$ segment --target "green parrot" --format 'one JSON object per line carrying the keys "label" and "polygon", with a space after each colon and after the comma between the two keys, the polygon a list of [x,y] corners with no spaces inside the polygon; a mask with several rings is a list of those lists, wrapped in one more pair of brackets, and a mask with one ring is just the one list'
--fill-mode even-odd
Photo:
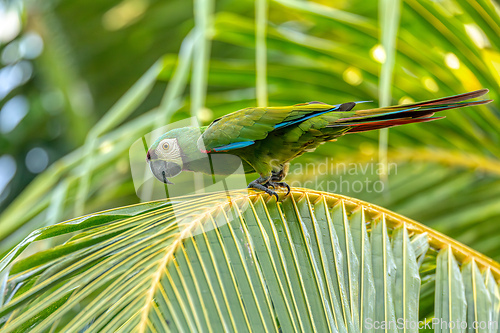
{"label": "green parrot", "polygon": [[[174,184],[167,179],[177,175],[183,171],[201,172],[207,174],[212,173],[204,158],[219,154],[229,154],[237,156],[242,162],[245,173],[258,173],[261,177],[249,183],[248,187],[261,190],[278,198],[277,193],[273,189],[284,187],[289,195],[290,188],[283,180],[287,173],[290,161],[306,152],[313,151],[320,145],[328,141],[334,141],[345,134],[356,133],[406,124],[431,121],[445,117],[432,117],[434,112],[463,107],[488,103],[492,100],[465,101],[486,94],[489,90],[484,89],[453,96],[418,103],[355,111],[351,110],[362,101],[332,105],[320,102],[310,102],[284,107],[250,107],[228,114],[213,121],[210,125],[202,127],[188,127],[173,129],[162,135],[152,144],[147,153],[146,159],[155,177],[166,184]],[[227,163],[216,170],[216,174],[231,174],[236,167]]]}

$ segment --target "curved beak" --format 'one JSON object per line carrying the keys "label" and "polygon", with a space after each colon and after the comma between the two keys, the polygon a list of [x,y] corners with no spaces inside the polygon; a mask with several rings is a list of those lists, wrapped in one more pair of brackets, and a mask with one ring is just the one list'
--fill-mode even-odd
{"label": "curved beak", "polygon": [[178,164],[173,162],[169,162],[161,160],[149,160],[150,169],[155,177],[159,180],[166,184],[175,184],[167,179],[173,177],[177,175],[182,171],[182,167]]}

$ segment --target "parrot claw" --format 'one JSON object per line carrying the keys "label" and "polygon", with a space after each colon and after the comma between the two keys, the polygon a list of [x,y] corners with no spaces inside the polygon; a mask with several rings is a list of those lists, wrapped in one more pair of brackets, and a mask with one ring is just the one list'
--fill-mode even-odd
{"label": "parrot claw", "polygon": [[287,183],[279,181],[275,182],[276,181],[265,181],[268,179],[264,178],[259,178],[259,179],[251,182],[248,186],[248,188],[252,188],[260,190],[265,192],[271,196],[275,196],[278,202],[279,198],[279,197],[276,191],[270,189],[269,187],[272,187],[274,189],[282,188],[286,188],[287,192],[285,196],[289,195],[291,190],[290,186]]}
{"label": "parrot claw", "polygon": [[273,182],[271,181],[266,184],[273,187],[273,189],[277,189],[279,187],[283,187],[287,189],[287,194],[285,196],[289,195],[291,190],[290,186],[287,183],[283,182]]}
{"label": "parrot claw", "polygon": [[275,196],[277,201],[279,201],[279,197],[277,193],[267,187],[269,185],[263,185],[258,183],[252,182],[248,185],[248,188],[252,188],[257,189],[263,191],[269,195],[271,196]]}

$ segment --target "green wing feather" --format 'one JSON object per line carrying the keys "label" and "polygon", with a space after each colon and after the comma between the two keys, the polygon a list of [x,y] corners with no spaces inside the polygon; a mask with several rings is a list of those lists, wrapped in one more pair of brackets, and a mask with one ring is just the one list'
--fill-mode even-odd
{"label": "green wing feather", "polygon": [[301,119],[310,115],[319,114],[328,110],[334,110],[339,106],[325,104],[316,102],[310,102],[287,107],[255,107],[243,109],[224,116],[213,121],[204,132],[198,143],[198,147],[203,151],[212,151],[216,148],[240,142],[252,142],[265,139],[271,131],[275,131],[278,124]]}

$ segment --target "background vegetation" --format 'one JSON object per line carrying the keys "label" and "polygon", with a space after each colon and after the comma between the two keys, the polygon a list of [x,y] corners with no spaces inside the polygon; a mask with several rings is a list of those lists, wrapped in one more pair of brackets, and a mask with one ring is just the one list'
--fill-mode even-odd
{"label": "background vegetation", "polygon": [[[322,182],[384,181],[382,194],[366,186],[360,192],[351,187],[336,188],[339,193],[363,199],[416,219],[499,261],[500,173],[499,97],[500,35],[499,12],[495,2],[459,0],[424,1],[404,0],[312,2],[292,0],[220,1],[176,1],[128,0],[109,2],[60,1],[4,1],[0,3],[0,254],[9,253],[0,262],[0,323],[5,331],[68,331],[130,329],[145,331],[242,329],[298,331],[357,330],[363,318],[403,317],[412,319],[437,318],[486,321],[499,319],[498,264],[429,229],[383,209],[354,199],[297,190],[279,205],[255,193],[235,192],[235,204],[229,204],[223,192],[119,208],[53,225],[81,214],[138,202],[129,165],[129,147],[143,135],[170,122],[194,116],[204,125],[220,115],[251,105],[287,105],[314,100],[335,103],[357,100],[373,100],[368,107],[429,99],[487,87],[494,102],[486,106],[446,112],[446,120],[383,131],[348,136],[301,157],[293,166],[288,182],[318,189]],[[327,169],[340,163],[353,167],[326,175],[306,165],[324,165]],[[379,161],[394,167],[379,175]],[[360,174],[360,164],[369,168]]]}
{"label": "background vegetation", "polygon": [[[371,2],[361,1],[309,2],[292,0],[262,1],[167,1],[126,0],[107,2],[59,1],[3,1],[0,7],[4,29],[1,34],[0,147],[0,252],[5,253],[34,229],[89,212],[138,202],[129,170],[128,150],[132,143],[146,133],[169,122],[196,115],[204,125],[223,114],[252,105],[287,105],[313,100],[335,103],[357,100],[374,100],[369,106],[377,106],[380,102],[401,103],[445,96],[481,88],[489,88],[493,103],[486,106],[446,112],[447,119],[427,124],[410,125],[389,130],[387,152],[382,144],[381,158],[397,164],[397,173],[388,173],[385,193],[339,191],[345,194],[372,202],[422,222],[496,259],[500,259],[499,225],[500,211],[500,118],[498,88],[500,80],[500,20],[496,3],[489,1],[448,0],[436,2],[415,0]],[[379,156],[379,132],[348,136],[301,157],[300,163],[332,161],[377,163]],[[390,89],[380,90],[382,65],[392,58],[391,48],[384,50],[380,45],[390,45],[391,35],[395,36],[393,83],[390,82],[390,65],[384,74]],[[349,173],[328,175],[328,179],[358,179]],[[313,175],[296,175],[295,179],[303,182]],[[370,174],[375,181],[380,175]]]}

